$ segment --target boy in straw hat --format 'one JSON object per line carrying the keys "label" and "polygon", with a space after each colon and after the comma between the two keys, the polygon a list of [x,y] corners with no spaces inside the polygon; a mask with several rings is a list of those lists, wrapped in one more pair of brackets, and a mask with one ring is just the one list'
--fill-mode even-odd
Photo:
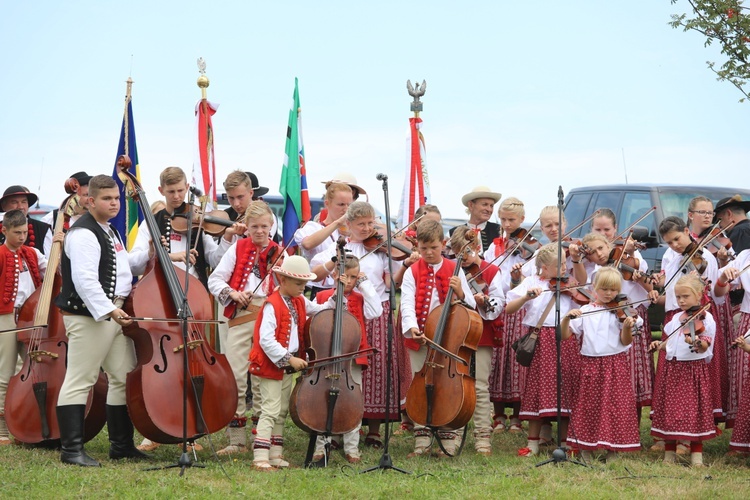
{"label": "boy in straw hat", "polygon": [[[479,234],[482,244],[482,252],[486,251],[492,241],[500,236],[500,225],[489,221],[494,211],[494,204],[498,202],[501,198],[501,193],[491,191],[489,187],[485,186],[477,186],[473,190],[462,197],[462,204],[467,207],[466,211],[469,216],[468,226]],[[455,228],[452,228],[450,232],[451,237]]]}
{"label": "boy in straw hat", "polygon": [[292,387],[293,375],[285,373],[284,368],[290,366],[298,371],[308,366],[306,361],[297,355],[300,348],[302,331],[307,316],[335,306],[332,298],[324,304],[313,304],[303,294],[307,282],[315,280],[317,275],[311,273],[308,262],[302,256],[292,256],[284,259],[283,265],[272,268],[280,283],[278,289],[267,298],[257,317],[250,356],[250,373],[260,378],[261,415],[257,425],[257,433],[254,444],[254,469],[268,471],[290,466],[282,457],[284,423],[288,412],[289,400]]}

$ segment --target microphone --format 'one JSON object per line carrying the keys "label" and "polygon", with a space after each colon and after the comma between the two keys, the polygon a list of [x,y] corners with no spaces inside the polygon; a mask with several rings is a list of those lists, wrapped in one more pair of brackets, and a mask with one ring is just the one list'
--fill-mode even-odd
{"label": "microphone", "polygon": [[384,181],[388,180],[388,176],[386,174],[380,173],[378,175],[377,173],[376,179],[380,181]]}
{"label": "microphone", "polygon": [[190,185],[189,190],[193,195],[197,197],[201,197],[203,194],[203,192],[198,188]]}

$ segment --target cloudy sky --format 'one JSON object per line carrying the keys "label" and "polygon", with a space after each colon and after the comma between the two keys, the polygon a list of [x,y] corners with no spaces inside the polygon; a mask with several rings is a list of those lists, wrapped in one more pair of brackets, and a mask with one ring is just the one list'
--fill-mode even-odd
{"label": "cloudy sky", "polygon": [[143,183],[154,201],[159,171],[171,164],[191,171],[195,144],[193,110],[198,97],[196,58],[206,59],[210,101],[221,104],[214,118],[217,168],[220,179],[233,169],[253,170],[273,194],[278,192],[288,113],[295,77],[299,77],[309,181],[313,197],[322,194],[321,181],[340,171],[353,172],[378,208],[385,206],[376,173],[389,174],[394,217],[404,176],[409,103],[405,80],[428,80],[423,115],[432,198],[446,217],[462,217],[461,195],[482,184],[525,201],[532,221],[542,206],[556,203],[557,188],[626,181],[750,187],[748,129],[750,104],[737,104],[741,94],[729,84],[716,81],[705,61],[719,59],[714,48],[704,49],[702,36],[669,28],[670,14],[689,8],[683,0],[672,6],[669,0],[554,1],[412,2],[238,2],[48,1],[3,3],[0,21],[3,69],[0,86],[5,103],[0,119],[0,170],[3,186],[22,183],[40,194],[43,203],[57,204],[63,196],[63,182],[73,172],[111,173],[120,130],[126,79],[132,75],[135,122]]}

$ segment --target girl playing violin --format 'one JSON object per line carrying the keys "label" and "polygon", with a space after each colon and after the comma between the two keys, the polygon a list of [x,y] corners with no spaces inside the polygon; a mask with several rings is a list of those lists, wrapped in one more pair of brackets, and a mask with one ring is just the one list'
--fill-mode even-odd
{"label": "girl playing violin", "polygon": [[[638,409],[637,413],[639,422],[641,417],[641,407],[650,406],[653,393],[653,380],[655,371],[653,357],[649,351],[649,339],[648,302],[640,302],[635,309],[646,327],[646,335],[635,336],[627,355],[632,360],[630,364]],[[625,256],[632,256],[638,264],[637,269],[632,272],[632,279],[622,281],[622,293],[627,296],[629,301],[638,302],[647,299],[649,292],[653,290],[653,286],[645,274],[648,270],[648,264],[633,243],[632,239],[625,241],[618,241],[618,248],[619,254],[615,260],[608,259],[610,265],[622,264]],[[614,244],[618,234],[615,214],[609,209],[603,207],[592,220],[592,231],[604,235],[610,243]],[[615,257],[616,250],[611,255]]]}
{"label": "girl playing violin", "polygon": [[[489,380],[492,364],[493,347],[502,342],[502,320],[500,316],[505,304],[502,273],[495,265],[484,262],[480,256],[481,242],[476,238],[461,262],[464,271],[472,274],[466,278],[473,281],[472,289],[477,306],[477,310],[482,318],[483,330],[475,356],[476,404],[474,415],[474,427],[475,449],[478,454],[486,456],[491,455],[492,411],[489,389]],[[451,237],[451,248],[462,249],[467,242],[466,233],[472,230],[465,226],[458,226]],[[484,285],[477,288],[476,283],[480,278]]]}
{"label": "girl playing violin", "polygon": [[[506,310],[510,315],[521,309],[525,310],[524,325],[538,335],[536,349],[531,364],[528,368],[526,382],[521,399],[520,419],[529,421],[528,438],[528,446],[517,451],[520,456],[532,456],[538,454],[542,419],[557,417],[557,397],[556,393],[557,381],[555,329],[555,318],[551,310],[555,304],[555,295],[551,293],[550,280],[557,276],[560,268],[557,257],[558,248],[556,244],[547,244],[540,249],[536,257],[536,266],[538,274],[526,278],[506,295]],[[560,430],[561,441],[567,438],[568,419],[571,406],[575,401],[574,387],[570,384],[563,384],[562,404],[561,413],[563,417]],[[578,360],[572,356],[577,356],[577,343],[573,340],[568,340],[562,344],[570,344],[572,348],[562,349],[562,359],[563,381],[570,378],[569,371],[577,372]],[[572,309],[572,299],[566,295],[560,295],[561,311],[566,312]]]}
{"label": "girl playing violin", "polygon": [[674,314],[669,322],[664,326],[665,340],[652,342],[651,349],[665,352],[664,361],[660,359],[659,366],[663,375],[656,380],[652,405],[652,435],[665,441],[664,463],[674,463],[676,458],[676,440],[690,441],[691,462],[692,466],[702,466],[702,442],[717,436],[713,416],[714,408],[711,385],[706,383],[711,377],[709,367],[713,354],[716,325],[711,313],[707,312],[698,324],[694,319],[695,341],[691,336],[682,334],[691,327],[683,322],[691,317],[690,308],[700,308],[705,286],[700,277],[694,274],[688,274],[679,278],[673,289],[675,300],[682,314]]}
{"label": "girl playing violin", "polygon": [[[379,351],[370,358],[369,368],[363,372],[362,389],[364,401],[364,418],[368,420],[369,432],[364,443],[375,448],[382,447],[379,430],[381,422],[385,415],[385,398],[390,395],[389,407],[390,419],[399,418],[400,404],[397,395],[399,391],[386,389],[386,370],[391,370],[391,380],[400,382],[400,395],[406,395],[410,381],[410,371],[408,361],[401,342],[394,342],[394,360],[391,366],[387,366],[387,315],[391,312],[388,289],[390,282],[390,277],[387,255],[379,252],[369,253],[362,242],[372,236],[375,226],[375,210],[368,202],[357,201],[350,204],[346,212],[346,223],[350,234],[346,246],[346,250],[360,259],[360,268],[374,287],[383,307],[383,312],[379,317],[365,321],[368,344]],[[312,259],[311,266],[319,281],[331,274],[336,265],[332,260],[336,252],[336,246],[332,245]],[[398,264],[394,263],[394,270]]]}
{"label": "girl playing violin", "polygon": [[[348,208],[353,201],[353,192],[351,187],[345,183],[331,182],[326,184],[326,192],[324,196],[324,205],[327,211],[325,218],[320,222],[310,221],[296,231],[294,236],[296,245],[300,247],[302,256],[309,262],[317,255],[326,250],[332,249],[335,255],[335,243],[340,235],[340,231],[345,230],[346,226],[346,213]],[[320,281],[308,284],[312,291],[312,299],[319,290],[333,288],[333,280],[328,276],[323,276]]]}
{"label": "girl playing violin", "polygon": [[[508,314],[505,310],[501,315],[504,333],[504,339],[493,348],[492,371],[489,382],[490,397],[494,407],[493,431],[498,432],[509,431],[515,433],[523,432],[519,415],[521,398],[527,369],[515,360],[515,353],[511,347],[512,343],[524,335],[527,329],[523,326],[524,308],[513,314]],[[525,209],[522,201],[514,197],[509,197],[502,202],[498,210],[498,215],[503,233],[499,238],[495,238],[484,255],[487,262],[494,261],[500,265],[503,278],[503,290],[506,294],[510,287],[510,273],[515,265],[523,265],[526,261],[520,252],[507,256],[500,256],[509,251],[516,245],[510,239],[518,232],[525,218]],[[510,406],[512,411],[510,421],[506,421],[505,406]]]}
{"label": "girl playing violin", "polygon": [[[365,321],[380,317],[383,313],[383,308],[377,292],[364,273],[360,272],[359,258],[347,254],[345,264],[345,272],[343,277],[344,287],[344,302],[347,310],[355,316],[361,327],[361,339],[358,351],[368,349]],[[340,441],[332,439],[332,443],[343,442],[343,448],[346,460],[350,463],[357,463],[361,461],[359,449],[359,438],[360,424],[356,428],[340,437]],[[362,371],[368,367],[368,356],[363,356],[356,359],[351,368],[352,377],[354,382],[361,386],[362,382]],[[325,457],[325,442],[324,437],[318,436],[315,453],[313,458],[314,463]],[[335,289],[330,289],[318,293],[315,298],[318,304],[323,304],[334,295]],[[338,265],[332,276],[334,280],[343,279],[339,276]]]}
{"label": "girl playing violin", "polygon": [[571,414],[571,437],[567,440],[582,450],[583,459],[591,461],[591,451],[599,449],[607,450],[606,460],[611,461],[619,451],[640,451],[639,423],[636,414],[636,403],[627,353],[631,348],[633,327],[644,324],[642,318],[628,317],[622,322],[612,313],[594,313],[607,307],[621,291],[622,279],[619,271],[609,266],[598,270],[594,280],[595,302],[570,311],[561,321],[561,333],[564,340],[573,334],[582,339],[581,354],[581,368],[578,380],[578,397]]}

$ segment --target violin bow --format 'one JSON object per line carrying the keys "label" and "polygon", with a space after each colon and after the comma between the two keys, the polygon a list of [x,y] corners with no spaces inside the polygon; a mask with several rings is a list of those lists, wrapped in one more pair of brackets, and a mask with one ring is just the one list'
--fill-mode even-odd
{"label": "violin bow", "polygon": [[584,225],[591,220],[601,214],[600,210],[596,210],[590,215],[563,235],[559,240],[562,241]]}
{"label": "violin bow", "polygon": [[[539,223],[540,219],[539,217],[529,229],[524,237],[515,244],[510,251],[507,251],[499,255],[489,262],[489,264],[493,264],[495,261],[501,257],[504,258],[496,265],[499,269],[503,263],[510,257],[531,234],[533,229]],[[477,278],[472,277],[472,281]]]}
{"label": "violin bow", "polygon": [[[743,340],[748,340],[746,339],[750,338],[750,328],[742,337]],[[734,340],[731,346],[732,349],[736,349],[737,348],[739,344],[735,341]]]}
{"label": "violin bow", "polygon": [[[699,243],[699,245],[701,248],[706,246],[722,234],[725,234],[724,231],[731,228],[735,223],[734,221],[730,223],[727,227],[723,228],[723,229],[719,227],[720,221],[716,222],[701,240]],[[720,230],[719,232],[712,236],[710,235],[713,230],[717,228],[718,226]]]}
{"label": "violin bow", "polygon": [[[408,223],[402,227],[393,231],[392,234],[393,237],[402,232],[411,225],[417,222],[427,214],[425,213]],[[385,239],[375,247],[362,256],[360,259],[361,260],[373,253],[388,243],[387,238],[383,238]]]}
{"label": "violin bow", "polygon": [[34,325],[26,327],[8,329],[4,330],[0,330],[0,334],[15,332],[25,331],[39,329],[48,327],[48,324],[43,324],[39,325]]}
{"label": "violin bow", "polygon": [[625,253],[625,247],[630,240],[631,240],[632,234],[632,228],[629,232],[627,237],[623,245],[622,250],[619,257],[616,262],[614,267],[619,270],[619,267],[621,263],[623,257]]}
{"label": "violin bow", "polygon": [[[608,308],[606,307],[590,311],[583,312],[577,317],[581,317],[596,314],[603,312],[625,309],[630,307],[635,304],[638,304],[646,302],[650,302],[650,298],[637,301],[631,302],[613,307]],[[573,317],[569,316],[571,319],[575,319]]]}
{"label": "violin bow", "polygon": [[439,344],[433,341],[425,336],[424,338],[427,343],[427,347],[432,349],[455,361],[459,362],[464,365],[468,366],[468,363],[463,359],[458,356],[447,350]]}
{"label": "violin bow", "polygon": [[684,256],[677,270],[670,279],[666,282],[660,295],[660,296],[665,295],[668,287],[675,278],[680,274],[680,270],[692,259],[699,250],[701,250],[701,246],[696,242],[695,248],[688,254]]}
{"label": "violin bow", "polygon": [[[344,360],[356,358],[362,356],[371,356],[376,354],[380,351],[374,347],[370,347],[365,349],[345,354],[315,359],[308,362],[307,367],[300,371],[315,368],[320,368],[334,364]],[[284,367],[285,373],[289,374],[298,372],[290,366]]]}
{"label": "violin bow", "polygon": [[658,349],[662,348],[660,347],[665,344],[674,333],[681,331],[684,326],[695,319],[700,315],[710,309],[711,304],[707,303],[683,321],[671,332],[661,341]]}
{"label": "violin bow", "polygon": [[[199,224],[197,230],[195,239],[192,250],[197,250],[198,243],[202,236],[206,205],[207,205],[208,198],[207,194],[199,197],[200,205],[200,217]],[[193,207],[192,205],[188,209],[192,211]],[[187,230],[190,230],[189,226]]]}

